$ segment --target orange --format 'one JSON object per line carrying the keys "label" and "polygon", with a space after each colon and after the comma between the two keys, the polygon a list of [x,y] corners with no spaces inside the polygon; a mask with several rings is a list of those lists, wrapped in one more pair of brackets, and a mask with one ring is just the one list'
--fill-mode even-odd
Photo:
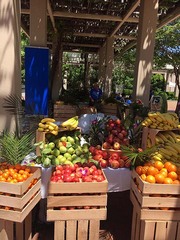
{"label": "orange", "polygon": [[31,172],[31,169],[27,167],[23,170],[29,173]]}
{"label": "orange", "polygon": [[137,174],[140,176],[142,173],[142,166],[137,166],[135,170],[136,170]]}
{"label": "orange", "polygon": [[16,164],[15,167],[18,171],[19,170],[21,169],[21,165],[20,164]]}
{"label": "orange", "polygon": [[166,168],[162,168],[159,173],[163,174],[166,178],[167,176],[168,172]]}
{"label": "orange", "polygon": [[21,169],[21,171],[20,169],[18,173],[22,175],[24,174],[24,170]]}
{"label": "orange", "polygon": [[143,165],[146,166],[153,166],[153,162],[147,162]]}
{"label": "orange", "polygon": [[174,179],[173,184],[180,184],[180,181],[179,180],[175,180]]}
{"label": "orange", "polygon": [[172,171],[168,173],[167,177],[171,178],[173,181],[176,180],[177,180],[178,176],[176,172]]}
{"label": "orange", "polygon": [[168,172],[173,172],[171,171],[176,172],[177,170],[177,169],[176,165],[172,164],[167,167]]}
{"label": "orange", "polygon": [[148,169],[146,174],[149,175],[156,176],[154,175],[158,174],[159,170],[158,172],[158,169],[152,166],[151,165]]}
{"label": "orange", "polygon": [[172,184],[173,182],[174,181],[170,178],[166,177],[164,180],[164,184]]}
{"label": "orange", "polygon": [[143,166],[142,169],[142,174],[146,174],[149,167],[150,166]]}
{"label": "orange", "polygon": [[172,163],[168,161],[164,163],[164,168],[168,169],[166,168],[172,164]]}
{"label": "orange", "polygon": [[146,182],[151,183],[155,183],[156,181],[154,176],[150,175],[149,174],[146,178]]}
{"label": "orange", "polygon": [[155,161],[154,163],[154,167],[158,169],[160,171],[164,166],[164,164],[160,161]]}
{"label": "orange", "polygon": [[146,181],[146,174],[141,174],[141,176],[140,176],[143,181]]}
{"label": "orange", "polygon": [[156,183],[160,183],[160,184],[164,183],[165,176],[161,173],[159,173],[155,175],[155,177]]}

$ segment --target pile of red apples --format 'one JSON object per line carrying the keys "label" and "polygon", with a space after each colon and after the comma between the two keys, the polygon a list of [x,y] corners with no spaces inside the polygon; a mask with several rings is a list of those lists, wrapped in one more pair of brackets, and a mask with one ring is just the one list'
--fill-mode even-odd
{"label": "pile of red apples", "polygon": [[107,135],[105,139],[105,141],[102,145],[102,148],[105,149],[110,149],[119,150],[121,149],[121,145],[128,145],[129,143],[128,135],[127,131],[123,125],[121,124],[121,120],[119,119],[114,119],[116,120],[110,119],[107,122],[105,127],[107,131]]}

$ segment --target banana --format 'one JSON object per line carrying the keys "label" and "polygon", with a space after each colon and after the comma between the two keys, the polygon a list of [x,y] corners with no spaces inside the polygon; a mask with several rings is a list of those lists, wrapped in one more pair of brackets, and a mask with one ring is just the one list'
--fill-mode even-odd
{"label": "banana", "polygon": [[46,129],[48,126],[47,125],[40,122],[38,125],[40,129],[41,128]]}
{"label": "banana", "polygon": [[180,154],[180,144],[176,143],[171,146]]}
{"label": "banana", "polygon": [[63,127],[67,127],[68,129],[71,125],[72,127],[78,125],[78,116],[74,116],[76,117],[73,117],[67,120],[60,125]]}
{"label": "banana", "polygon": [[157,136],[163,140],[163,142],[167,142],[168,141],[166,137],[165,137],[163,133],[159,132],[158,132]]}
{"label": "banana", "polygon": [[44,130],[44,128],[38,127],[38,131],[39,131],[43,132]]}
{"label": "banana", "polygon": [[51,122],[55,122],[55,119],[51,118],[43,118],[41,121],[41,123]]}
{"label": "banana", "polygon": [[166,146],[166,148],[164,149],[170,150],[168,151],[172,151],[171,152],[174,157],[178,157],[178,153],[174,148],[170,146]]}
{"label": "banana", "polygon": [[163,156],[167,157],[167,156],[171,157],[173,155],[172,152],[164,148],[160,148],[159,152],[161,153],[159,154],[163,154]]}
{"label": "banana", "polygon": [[155,142],[157,145],[160,144],[164,144],[164,140],[158,136],[156,134],[155,138]]}

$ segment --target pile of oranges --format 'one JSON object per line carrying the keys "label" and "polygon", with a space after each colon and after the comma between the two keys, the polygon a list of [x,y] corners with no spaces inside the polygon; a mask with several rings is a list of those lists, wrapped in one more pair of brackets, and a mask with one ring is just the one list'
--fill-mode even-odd
{"label": "pile of oranges", "polygon": [[142,180],[148,182],[148,183],[167,184],[180,184],[180,168],[179,168],[174,164],[169,161],[168,161],[164,163],[160,161],[157,161],[153,162],[149,162],[147,163],[143,166],[137,166],[136,169],[137,174],[141,177]]}
{"label": "pile of oranges", "polygon": [[29,167],[20,165],[21,164],[17,164],[13,166],[6,163],[4,163],[0,165],[0,182],[5,182],[14,183],[23,182],[32,175],[31,170]]}

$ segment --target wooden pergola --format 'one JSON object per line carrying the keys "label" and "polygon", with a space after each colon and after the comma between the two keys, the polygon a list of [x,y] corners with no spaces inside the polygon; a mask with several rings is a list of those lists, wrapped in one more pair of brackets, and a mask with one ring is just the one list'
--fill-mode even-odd
{"label": "wooden pergola", "polygon": [[[179,17],[180,15],[180,6],[179,1],[155,0],[81,0],[74,1],[70,0],[43,0],[39,1],[35,0],[2,0],[0,4],[1,16],[0,36],[3,40],[1,44],[0,51],[2,58],[0,65],[1,84],[6,87],[1,90],[1,103],[7,95],[14,93],[20,94],[21,90],[20,65],[20,27],[30,37],[30,46],[41,47],[46,47],[53,51],[56,42],[61,40],[59,57],[62,57],[63,51],[78,51],[84,53],[97,53],[99,56],[99,80],[102,84],[105,93],[111,92],[111,85],[114,54],[116,54],[116,48],[122,54],[137,44],[137,52],[134,79],[134,98],[140,98],[147,106],[150,87],[150,81],[156,29],[161,27]],[[1,119],[3,120],[2,129],[10,127],[11,123],[7,123],[7,115],[1,107]],[[58,93],[58,88],[61,83],[56,82],[54,86],[54,101],[57,97]],[[56,75],[59,76],[61,71],[59,66],[59,73]]]}

